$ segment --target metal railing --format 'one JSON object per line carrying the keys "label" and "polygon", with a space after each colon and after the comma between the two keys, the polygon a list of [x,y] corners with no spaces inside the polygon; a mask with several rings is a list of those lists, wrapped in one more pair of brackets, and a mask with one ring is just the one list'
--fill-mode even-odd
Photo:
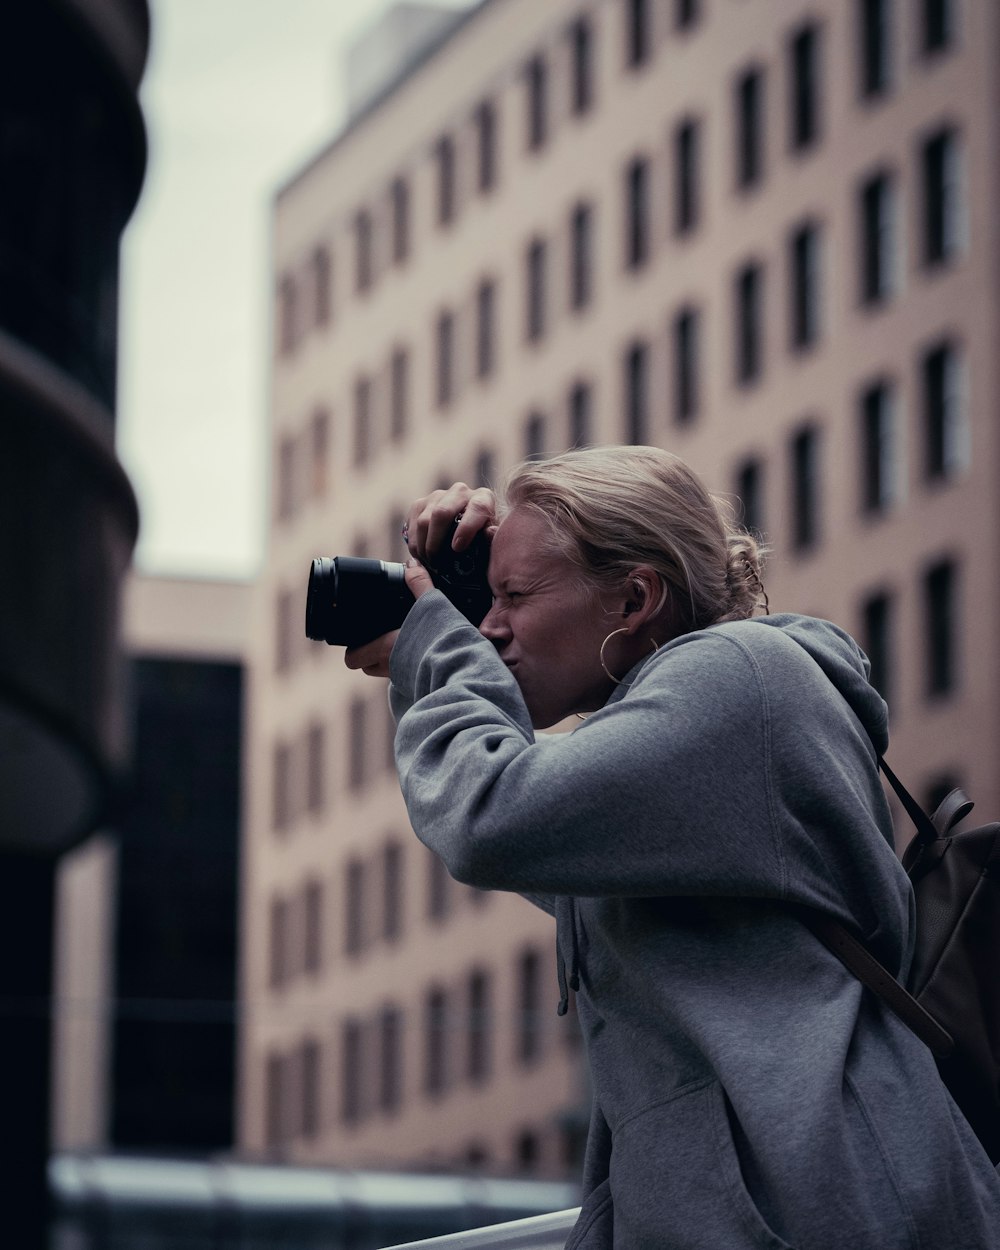
{"label": "metal railing", "polygon": [[483,1247],[492,1250],[564,1250],[565,1244],[579,1214],[579,1207],[549,1214],[419,1241],[400,1244],[385,1250],[478,1250]]}

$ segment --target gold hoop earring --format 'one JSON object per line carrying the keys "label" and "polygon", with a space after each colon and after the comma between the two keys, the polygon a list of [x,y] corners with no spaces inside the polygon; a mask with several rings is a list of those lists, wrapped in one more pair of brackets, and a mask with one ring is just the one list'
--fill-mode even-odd
{"label": "gold hoop earring", "polygon": [[621,683],[621,679],[614,676],[607,667],[604,656],[605,649],[611,638],[619,634],[628,632],[627,627],[622,627],[608,634],[601,645],[599,653],[599,658],[601,666],[606,674],[616,685]]}

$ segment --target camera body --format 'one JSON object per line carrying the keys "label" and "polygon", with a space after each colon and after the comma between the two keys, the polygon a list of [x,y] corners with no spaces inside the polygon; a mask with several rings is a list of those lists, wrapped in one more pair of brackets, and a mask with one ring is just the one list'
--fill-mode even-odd
{"label": "camera body", "polygon": [[[415,602],[404,578],[404,564],[345,556],[314,558],[308,579],[305,631],[308,638],[352,649],[399,627]],[[457,519],[428,569],[434,583],[471,623],[478,627],[491,606],[492,596],[488,582],[489,540],[482,530],[465,550],[456,553],[451,546]]]}

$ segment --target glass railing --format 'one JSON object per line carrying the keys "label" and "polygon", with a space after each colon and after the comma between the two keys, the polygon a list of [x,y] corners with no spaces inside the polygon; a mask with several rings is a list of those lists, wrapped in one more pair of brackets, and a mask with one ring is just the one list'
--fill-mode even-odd
{"label": "glass railing", "polygon": [[579,1207],[553,1213],[423,1240],[400,1244],[386,1250],[478,1250],[483,1247],[492,1250],[564,1250],[565,1244],[579,1214]]}

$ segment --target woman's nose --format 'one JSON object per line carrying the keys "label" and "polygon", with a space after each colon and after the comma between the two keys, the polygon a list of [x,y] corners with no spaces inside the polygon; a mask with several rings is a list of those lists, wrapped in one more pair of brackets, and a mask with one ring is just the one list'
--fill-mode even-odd
{"label": "woman's nose", "polygon": [[486,638],[496,644],[502,642],[509,634],[509,629],[505,626],[502,613],[498,609],[495,602],[479,626],[479,632]]}

